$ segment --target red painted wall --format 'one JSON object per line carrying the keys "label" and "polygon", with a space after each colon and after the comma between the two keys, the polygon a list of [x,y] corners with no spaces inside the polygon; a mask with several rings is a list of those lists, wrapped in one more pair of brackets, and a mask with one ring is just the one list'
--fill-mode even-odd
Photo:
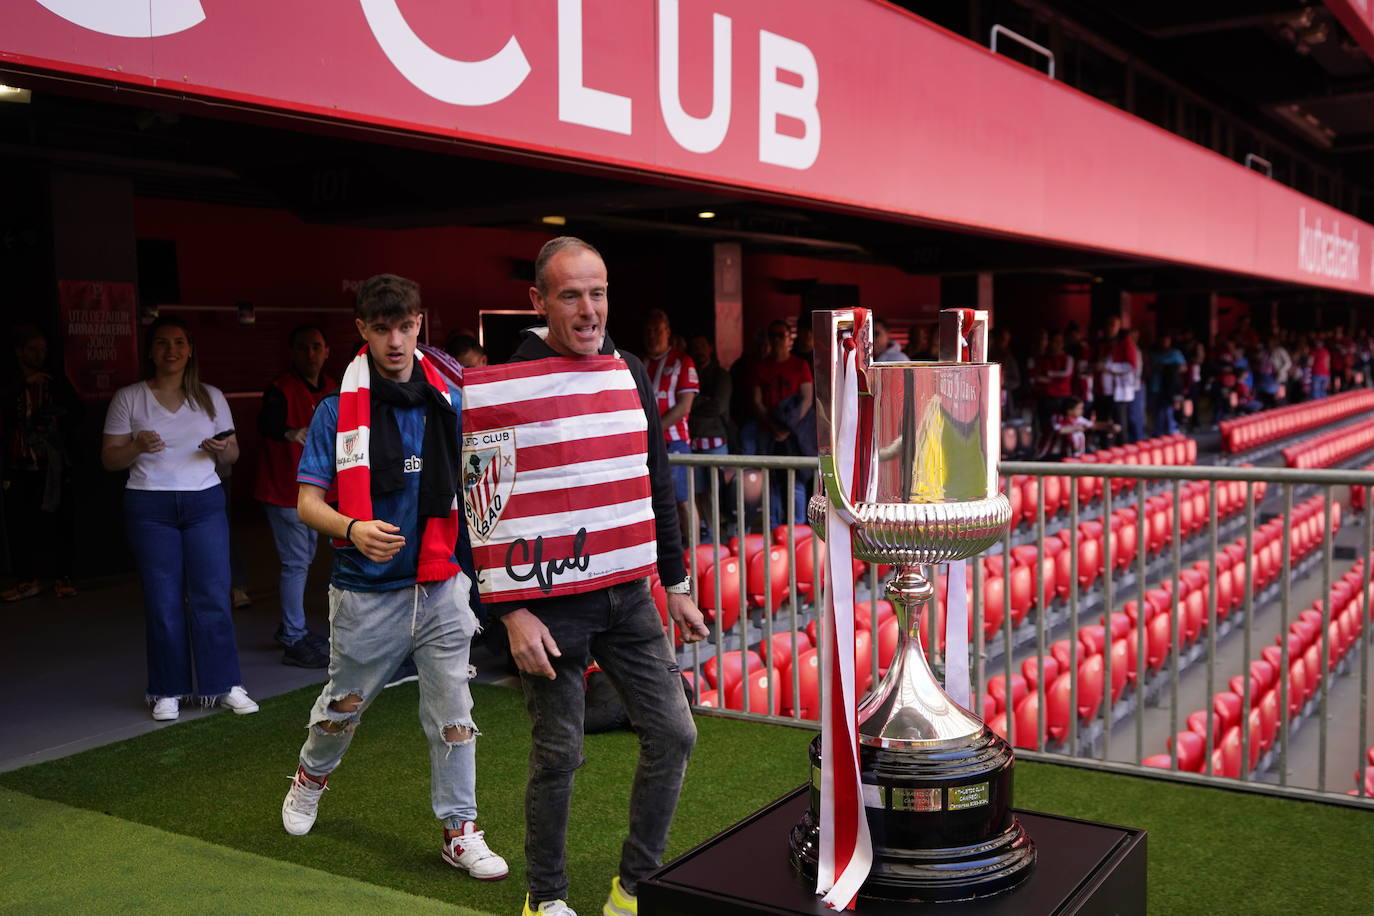
{"label": "red painted wall", "polygon": [[453,327],[475,327],[479,308],[526,308],[528,283],[511,278],[513,260],[531,260],[552,233],[459,227],[383,230],[307,223],[286,211],[146,198],[135,199],[136,232],[140,238],[172,239],[176,242],[182,304],[229,305],[244,299],[263,307],[301,306],[351,308],[356,283],[380,272],[397,273],[420,282],[424,301],[432,314],[431,337],[441,341]]}
{"label": "red painted wall", "polygon": [[775,319],[791,320],[797,317],[802,302],[799,295],[780,291],[778,281],[814,280],[823,284],[859,286],[859,305],[873,309],[878,317],[900,322],[918,320],[934,322],[939,308],[940,286],[939,277],[911,274],[894,267],[827,260],[786,255],[751,253],[746,249],[743,262],[744,330],[746,344],[756,332]]}
{"label": "red painted wall", "polygon": [[1038,339],[1039,330],[1062,331],[1071,320],[1086,334],[1091,329],[1091,286],[1085,282],[1068,282],[1039,279],[1007,278],[997,277],[994,282],[993,292],[994,304],[993,317],[994,325],[1011,329],[1014,342],[1028,350]]}

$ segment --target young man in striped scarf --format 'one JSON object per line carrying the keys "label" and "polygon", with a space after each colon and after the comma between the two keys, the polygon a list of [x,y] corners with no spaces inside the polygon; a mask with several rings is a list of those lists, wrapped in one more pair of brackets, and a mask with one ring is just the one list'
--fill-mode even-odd
{"label": "young man in striped scarf", "polygon": [[[461,451],[460,394],[416,348],[422,319],[417,285],[400,277],[381,274],[363,283],[356,300],[356,325],[365,343],[345,372],[339,395],[323,399],[313,415],[297,474],[301,521],[332,538],[336,549],[330,588],[331,653],[328,682],[312,708],[297,770],[281,811],[286,832],[302,836],[312,828],[327,781],[350,743],[361,716],[405,657],[412,655],[419,673],[420,715],[430,748],[433,811],[444,824],[442,860],[480,880],[496,880],[509,873],[504,859],[490,850],[476,825],[475,742],[478,732],[471,715],[469,645],[478,628],[468,560],[460,566],[463,519],[457,508]],[[331,484],[338,484],[338,510],[324,501]]]}
{"label": "young man in striped scarf", "polygon": [[[644,577],[575,594],[486,605],[491,613],[502,618],[521,677],[533,731],[525,807],[527,876],[526,916],[576,916],[568,904],[565,843],[574,772],[582,763],[584,697],[582,676],[592,655],[619,691],[642,748],[629,805],[629,832],[603,913],[612,916],[637,914],[637,883],[659,865],[696,733],[676,660]],[[667,587],[668,611],[688,643],[703,639],[708,631],[690,595],[680,539],[675,493],[655,395],[645,366],[631,354],[617,350],[606,333],[607,282],[605,265],[598,252],[585,241],[564,236],[547,243],[537,257],[531,301],[548,326],[529,333],[516,351],[512,362],[619,355],[628,367],[647,426],[645,461],[651,486],[658,573]]]}

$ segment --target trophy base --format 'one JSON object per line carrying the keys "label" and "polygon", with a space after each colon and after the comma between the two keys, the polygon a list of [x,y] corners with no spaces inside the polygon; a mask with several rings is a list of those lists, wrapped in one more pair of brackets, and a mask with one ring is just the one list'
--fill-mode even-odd
{"label": "trophy base", "polygon": [[[956,901],[988,896],[1014,888],[1030,875],[1036,859],[1035,846],[1011,810],[1013,757],[1007,743],[985,726],[976,735],[899,749],[860,745],[860,771],[864,785],[865,807],[873,849],[873,864],[859,896],[892,901]],[[811,806],[789,836],[790,859],[794,868],[814,881],[819,840],[820,737],[811,744],[812,781]]]}
{"label": "trophy base", "polygon": [[[860,913],[875,916],[1147,916],[1147,834],[1142,830],[1017,809],[1014,816],[1036,840],[1037,860],[1025,881],[1001,893],[965,902],[899,902],[869,898],[860,901]],[[809,804],[809,789],[803,785],[659,868],[639,884],[640,912],[668,916],[836,916],[815,893],[815,883],[800,876],[791,861],[785,836],[804,816]]]}

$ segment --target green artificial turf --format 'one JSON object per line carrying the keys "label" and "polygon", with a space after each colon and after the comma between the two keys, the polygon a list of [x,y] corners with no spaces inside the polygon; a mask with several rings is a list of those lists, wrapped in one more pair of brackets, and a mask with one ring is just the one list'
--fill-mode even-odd
{"label": "green artificial turf", "polygon": [[1368,860],[1374,836],[1374,814],[1360,809],[1096,772],[1076,767],[1019,762],[1016,769],[1015,803],[1018,807],[1148,829],[1149,909],[1150,914],[1219,914],[1288,916],[1330,914],[1345,916],[1374,912],[1374,870],[1358,863]]}
{"label": "green artificial turf", "polygon": [[[307,837],[288,837],[280,824],[280,805],[293,771],[316,686],[265,701],[257,715],[221,715],[184,722],[128,741],[0,775],[0,786],[354,879],[497,914],[518,913],[523,900],[523,792],[529,746],[528,719],[517,690],[474,684],[475,718],[482,732],[478,754],[479,818],[491,846],[509,860],[512,875],[502,882],[476,882],[443,863],[439,856],[441,833],[430,808],[428,748],[418,722],[416,684],[388,689],[365,714],[354,741],[321,802],[319,822]],[[806,779],[805,746],[814,733],[704,717],[668,854],[677,855]],[[585,765],[578,774],[571,820],[568,865],[572,906],[582,912],[599,913],[617,865],[627,819],[629,787],[637,755],[637,741],[629,732],[588,736]]]}
{"label": "green artificial turf", "polygon": [[[1,775],[0,786],[274,859],[495,914],[517,913],[523,896],[522,811],[529,724],[516,690],[475,685],[476,719],[483,732],[478,753],[480,817],[493,847],[510,861],[513,873],[505,882],[475,883],[439,861],[439,831],[429,808],[427,749],[416,718],[417,693],[414,684],[388,690],[369,711],[321,806],[320,820],[309,837],[287,837],[278,816],[315,688],[268,700],[254,717],[223,715],[179,724],[112,746]],[[1151,914],[1304,914],[1369,912],[1374,898],[1374,870],[1363,867],[1374,832],[1374,821],[1367,811],[1087,771],[1073,767],[1022,762],[1017,769],[1016,803],[1019,807],[1148,829]],[[805,747],[815,732],[701,716],[698,742],[673,830],[670,857],[693,846],[807,779]],[[571,817],[568,866],[573,907],[598,913],[617,863],[637,746],[632,734],[589,736]]]}
{"label": "green artificial turf", "polygon": [[383,887],[228,848],[100,814],[0,789],[0,911],[59,914],[128,911],[144,914],[179,913],[253,913],[334,914],[340,911],[338,900],[346,896],[348,913],[448,913],[460,916],[482,916],[478,911],[450,906]]}

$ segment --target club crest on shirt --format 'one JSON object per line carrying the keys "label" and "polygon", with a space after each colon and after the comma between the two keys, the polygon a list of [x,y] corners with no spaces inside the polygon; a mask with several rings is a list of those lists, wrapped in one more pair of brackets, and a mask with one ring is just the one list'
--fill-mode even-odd
{"label": "club crest on shirt", "polygon": [[366,447],[358,429],[338,434],[336,454],[336,468],[341,471],[360,464],[366,461]]}
{"label": "club crest on shirt", "polygon": [[509,503],[516,476],[516,454],[514,428],[503,428],[465,435],[462,458],[464,501],[464,509],[472,539],[476,542],[485,542],[490,538],[505,508]]}

